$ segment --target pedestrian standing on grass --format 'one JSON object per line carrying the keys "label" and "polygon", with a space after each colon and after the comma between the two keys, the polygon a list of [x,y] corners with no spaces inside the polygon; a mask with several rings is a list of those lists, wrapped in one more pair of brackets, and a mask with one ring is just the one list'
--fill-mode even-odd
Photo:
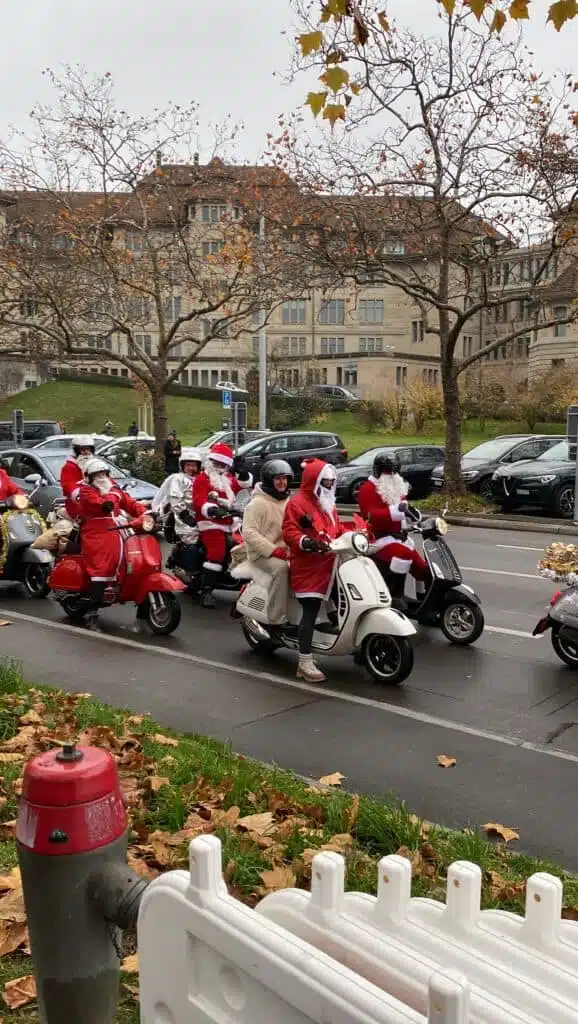
{"label": "pedestrian standing on grass", "polygon": [[128,429],[127,435],[131,437],[138,437],[139,430],[137,422],[133,420]]}
{"label": "pedestrian standing on grass", "polygon": [[168,475],[179,472],[179,462],[181,454],[181,443],[178,439],[176,429],[170,431],[164,446],[164,451],[165,473]]}

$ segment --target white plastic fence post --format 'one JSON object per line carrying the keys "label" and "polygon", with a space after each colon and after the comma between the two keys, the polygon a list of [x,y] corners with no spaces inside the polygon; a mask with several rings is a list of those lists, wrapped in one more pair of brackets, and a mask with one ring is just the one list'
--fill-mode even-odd
{"label": "white plastic fence post", "polygon": [[449,970],[435,972],[431,977],[428,986],[428,1024],[469,1024],[470,1018],[470,991],[469,984],[465,976],[461,973]]}
{"label": "white plastic fence post", "polygon": [[534,873],[528,880],[526,892],[525,918],[521,931],[521,937],[528,943],[538,946],[550,945],[559,939],[563,898],[563,886],[560,879],[545,872]]}
{"label": "white plastic fence post", "polygon": [[313,856],[312,865],[311,896],[309,907],[312,917],[325,919],[326,917],[338,915],[342,912],[345,880],[345,862],[343,857],[336,852],[326,851]]}
{"label": "white plastic fence post", "polygon": [[479,865],[464,861],[456,861],[448,867],[447,880],[446,905],[444,913],[444,923],[450,930],[469,931],[473,930],[479,922],[481,910],[481,898],[482,874]]}
{"label": "white plastic fence post", "polygon": [[397,921],[405,919],[411,898],[411,864],[409,860],[397,855],[389,855],[380,860],[378,866],[378,877],[377,900],[375,907],[374,918],[376,922]]}
{"label": "white plastic fence post", "polygon": [[204,835],[191,842],[189,849],[189,865],[190,873],[189,898],[198,905],[212,899],[227,895],[227,887],[222,876],[221,855],[221,841],[214,835]]}

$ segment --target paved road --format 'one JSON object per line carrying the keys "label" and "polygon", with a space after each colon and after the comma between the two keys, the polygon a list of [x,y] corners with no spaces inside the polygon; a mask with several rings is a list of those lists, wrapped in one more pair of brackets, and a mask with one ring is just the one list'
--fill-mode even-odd
{"label": "paved road", "polygon": [[[455,528],[449,538],[467,581],[481,593],[489,627],[474,649],[452,649],[437,632],[423,630],[417,639],[415,672],[403,687],[391,691],[376,686],[348,659],[326,661],[330,680],[323,689],[296,682],[294,656],[284,651],[264,660],[248,651],[238,625],[229,618],[227,597],[217,612],[201,611],[186,601],[182,626],[175,637],[164,640],[131,637],[126,628],[133,621],[131,609],[113,609],[105,614],[106,636],[93,636],[63,623],[60,609],[51,601],[31,604],[11,594],[0,594],[0,615],[13,623],[0,631],[2,653],[22,659],[28,679],[89,692],[107,701],[149,711],[168,726],[230,739],[235,750],[314,776],[339,769],[348,777],[346,785],[369,792],[394,791],[428,819],[459,826],[496,821],[521,828],[521,848],[578,869],[572,801],[578,769],[578,678],[558,662],[546,640],[531,640],[530,633],[553,589],[535,575],[535,564],[548,539],[545,535]],[[435,767],[437,753],[455,755],[459,765],[449,771]]]}

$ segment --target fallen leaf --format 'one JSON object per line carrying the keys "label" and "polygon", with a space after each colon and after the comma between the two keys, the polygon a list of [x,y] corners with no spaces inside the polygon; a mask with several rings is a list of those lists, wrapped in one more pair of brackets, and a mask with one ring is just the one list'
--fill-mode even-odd
{"label": "fallen leaf", "polygon": [[272,812],[269,811],[243,817],[237,820],[237,825],[243,829],[263,835],[271,829],[273,822],[273,816]]}
{"label": "fallen leaf", "polygon": [[437,756],[437,762],[438,766],[445,768],[449,768],[455,766],[457,762],[456,758],[443,754]]}
{"label": "fallen leaf", "polygon": [[8,875],[0,875],[0,890],[12,890],[20,888],[22,886],[20,869],[18,867],[14,867]]}
{"label": "fallen leaf", "polygon": [[128,973],[138,973],[139,969],[139,960],[138,953],[127,956],[121,963],[121,971]]}
{"label": "fallen leaf", "polygon": [[26,976],[14,979],[6,983],[3,992],[3,997],[4,1001],[9,1008],[15,1010],[24,1006],[36,998],[36,983],[33,975]]}
{"label": "fallen leaf", "polygon": [[139,781],[136,777],[131,776],[120,778],[120,787],[123,799],[126,805],[130,807],[137,807],[141,805],[142,801],[142,793]]}
{"label": "fallen leaf", "polygon": [[26,924],[19,922],[9,922],[5,921],[0,923],[0,957],[13,953],[28,941],[28,930]]}
{"label": "fallen leaf", "polygon": [[40,724],[42,723],[42,719],[40,715],[36,710],[30,710],[22,716],[21,715],[20,721],[22,725]]}
{"label": "fallen leaf", "polygon": [[151,880],[159,876],[160,872],[156,869],[150,867],[142,858],[138,857],[129,849],[127,860],[128,866],[137,874],[141,877]]}
{"label": "fallen leaf", "polygon": [[507,843],[514,840],[519,840],[519,833],[515,830],[499,823],[486,823],[483,827],[484,831],[489,835],[496,835],[503,839]]}
{"label": "fallen leaf", "polygon": [[346,776],[339,772],[336,772],[322,777],[318,780],[322,785],[331,786],[341,786],[342,780],[346,778]]}
{"label": "fallen leaf", "polygon": [[276,838],[287,838],[295,832],[304,830],[307,825],[307,820],[305,817],[297,816],[289,816],[275,829],[275,834]]}
{"label": "fallen leaf", "polygon": [[18,797],[22,796],[23,784],[23,778],[19,778],[14,780],[11,784],[12,790],[14,794]]}
{"label": "fallen leaf", "polygon": [[296,877],[291,867],[286,865],[278,865],[271,869],[261,872],[260,876],[263,881],[265,890],[271,892],[294,887],[296,883]]}
{"label": "fallen leaf", "polygon": [[324,851],[332,851],[344,854],[353,844],[353,837],[348,833],[344,834],[337,834],[331,837],[328,842],[322,845],[320,849]]}
{"label": "fallen leaf", "polygon": [[562,910],[561,916],[563,920],[578,921],[578,908],[574,907],[563,907]]}
{"label": "fallen leaf", "polygon": [[232,828],[238,823],[240,812],[240,808],[237,806],[232,806],[226,811],[218,809],[212,809],[211,818],[211,824],[216,827],[225,827]]}
{"label": "fallen leaf", "polygon": [[19,762],[24,760],[25,758],[24,754],[20,753],[4,753],[0,752],[0,763],[14,763]]}
{"label": "fallen leaf", "polygon": [[427,877],[431,878],[435,877],[436,871],[435,865],[427,862],[424,858],[419,850],[410,850],[407,846],[402,846],[396,852],[397,855],[409,860],[411,864],[413,877]]}
{"label": "fallen leaf", "polygon": [[8,892],[0,899],[0,921],[22,923],[26,923],[26,914],[22,887],[20,886]]}
{"label": "fallen leaf", "polygon": [[[140,991],[138,986],[130,985],[123,982],[123,989],[125,990],[137,1000],[138,1000],[140,995]],[[1,1019],[0,1024],[2,1024]]]}
{"label": "fallen leaf", "polygon": [[526,882],[515,883],[504,878],[497,872],[493,871],[489,871],[486,877],[489,884],[491,897],[496,900],[501,901],[513,899],[521,895],[525,892]]}
{"label": "fallen leaf", "polygon": [[157,793],[163,786],[170,785],[170,779],[166,777],[162,777],[154,775],[146,777],[146,784],[153,793]]}
{"label": "fallen leaf", "polygon": [[138,726],[142,724],[145,719],[145,715],[136,715],[134,716],[130,716],[126,719],[126,723],[131,725]]}
{"label": "fallen leaf", "polygon": [[225,882],[228,883],[230,882],[234,873],[236,866],[236,862],[233,860],[229,860],[223,872],[223,877]]}
{"label": "fallen leaf", "polygon": [[420,826],[420,832],[422,840],[427,840],[429,837],[432,825],[428,822],[421,819],[417,816],[411,813],[408,820],[414,826]]}
{"label": "fallen leaf", "polygon": [[345,822],[349,831],[353,828],[357,821],[359,812],[360,800],[359,795],[354,795],[352,802],[345,814]]}
{"label": "fallen leaf", "polygon": [[178,747],[178,740],[171,737],[166,736],[162,734],[156,734],[152,736],[153,742],[163,746]]}

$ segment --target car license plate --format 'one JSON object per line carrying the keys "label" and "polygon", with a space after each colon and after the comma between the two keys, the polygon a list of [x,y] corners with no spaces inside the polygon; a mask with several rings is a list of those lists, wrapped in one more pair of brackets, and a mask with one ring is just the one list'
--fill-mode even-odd
{"label": "car license plate", "polygon": [[528,495],[530,494],[530,490],[525,488],[517,488],[516,494],[521,495]]}

